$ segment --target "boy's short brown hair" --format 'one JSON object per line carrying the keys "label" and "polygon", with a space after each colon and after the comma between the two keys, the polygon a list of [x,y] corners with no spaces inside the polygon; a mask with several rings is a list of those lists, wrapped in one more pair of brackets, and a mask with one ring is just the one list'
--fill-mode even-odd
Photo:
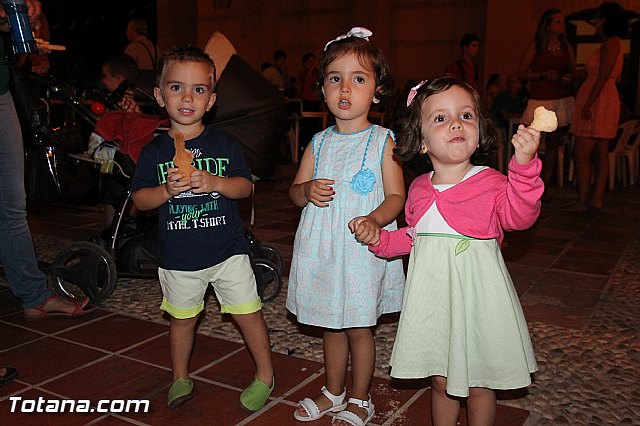
{"label": "boy's short brown hair", "polygon": [[213,79],[213,84],[214,88],[217,81],[216,68],[214,63],[208,54],[201,49],[192,45],[187,45],[183,46],[174,46],[164,51],[160,58],[157,69],[156,78],[156,84],[160,86],[163,71],[166,64],[173,61],[178,62],[193,62],[206,64],[210,67]]}

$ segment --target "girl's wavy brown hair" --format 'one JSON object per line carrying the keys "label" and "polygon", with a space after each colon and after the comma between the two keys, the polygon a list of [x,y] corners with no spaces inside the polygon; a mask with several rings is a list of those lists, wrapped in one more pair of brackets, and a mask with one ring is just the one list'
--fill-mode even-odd
{"label": "girl's wavy brown hair", "polygon": [[[411,104],[407,109],[403,121],[402,129],[399,134],[397,146],[393,151],[400,160],[409,162],[422,155],[423,140],[422,133],[422,106],[426,99],[433,95],[441,93],[455,86],[464,89],[471,97],[478,121],[479,137],[479,147],[470,159],[473,164],[481,163],[496,149],[496,132],[489,114],[485,111],[477,91],[462,80],[449,76],[445,76],[429,81],[419,88]],[[426,161],[430,161],[428,156],[424,155]]]}

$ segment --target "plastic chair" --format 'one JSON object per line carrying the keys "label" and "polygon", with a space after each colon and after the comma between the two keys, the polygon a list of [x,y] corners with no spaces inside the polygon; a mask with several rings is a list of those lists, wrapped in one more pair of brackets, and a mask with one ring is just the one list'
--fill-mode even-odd
{"label": "plastic chair", "polygon": [[328,112],[302,111],[300,117],[295,120],[294,129],[294,133],[293,137],[290,142],[292,143],[291,149],[292,159],[294,163],[298,163],[298,157],[300,144],[300,140],[299,121],[302,119],[320,119],[322,122],[322,129],[325,129],[327,127],[328,119]]}
{"label": "plastic chair", "polygon": [[620,124],[618,128],[619,135],[614,150],[609,153],[609,190],[615,189],[615,180],[617,172],[625,188],[628,180],[632,186],[635,181],[635,177],[638,173],[638,145],[640,142],[640,119],[633,119]]}
{"label": "plastic chair", "polygon": [[[640,130],[640,126],[635,129],[633,134],[630,137],[630,143],[628,143],[625,150],[625,151],[620,155],[626,159],[628,165],[629,177],[629,185],[632,186],[635,184],[635,178],[640,174],[639,163]],[[626,185],[626,182],[623,183]]]}

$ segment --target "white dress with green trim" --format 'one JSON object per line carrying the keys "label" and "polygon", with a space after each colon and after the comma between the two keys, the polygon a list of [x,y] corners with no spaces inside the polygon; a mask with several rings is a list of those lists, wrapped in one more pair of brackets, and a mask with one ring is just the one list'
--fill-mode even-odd
{"label": "white dress with green trim", "polygon": [[[523,312],[496,239],[481,240],[463,236],[449,226],[434,203],[415,226],[415,243],[410,256],[402,310],[396,339],[391,358],[391,376],[398,378],[421,378],[435,375],[447,377],[447,394],[467,398],[470,386],[496,389],[513,389],[525,387],[531,383],[530,374],[538,369]],[[466,175],[465,180],[484,168],[476,166]],[[434,185],[435,189],[442,192],[454,185]]]}
{"label": "white dress with green trim", "polygon": [[[327,207],[317,207],[309,202],[303,211],[295,237],[286,308],[296,315],[299,322],[334,329],[373,326],[381,314],[400,311],[404,282],[404,276],[401,259],[389,260],[378,258],[369,251],[367,246],[357,242],[348,228],[348,222],[355,217],[367,215],[384,201],[384,189],[382,179],[382,160],[387,138],[395,136],[390,130],[376,125],[372,125],[361,131],[351,134],[341,134],[331,127],[317,134],[312,141],[314,160],[314,178],[326,178],[335,180],[333,187],[336,195]],[[394,222],[385,228],[389,230],[398,229]]]}

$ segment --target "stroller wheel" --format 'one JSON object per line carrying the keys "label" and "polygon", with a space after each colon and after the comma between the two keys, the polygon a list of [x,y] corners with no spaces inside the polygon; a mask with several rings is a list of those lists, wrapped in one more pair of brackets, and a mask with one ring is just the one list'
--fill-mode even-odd
{"label": "stroller wheel", "polygon": [[283,257],[279,250],[273,246],[269,244],[265,243],[260,243],[260,248],[265,259],[269,260],[278,270],[282,274],[284,268],[285,262]]}
{"label": "stroller wheel", "polygon": [[258,293],[263,303],[266,303],[276,298],[280,292],[282,285],[282,278],[279,270],[271,261],[264,259],[257,259],[252,263],[257,285]]}
{"label": "stroller wheel", "polygon": [[117,271],[114,261],[108,252],[95,243],[82,241],[69,244],[54,259],[51,270],[53,289],[58,295],[77,297],[80,291],[89,297],[92,303],[97,304],[109,298],[115,289],[117,277]]}

